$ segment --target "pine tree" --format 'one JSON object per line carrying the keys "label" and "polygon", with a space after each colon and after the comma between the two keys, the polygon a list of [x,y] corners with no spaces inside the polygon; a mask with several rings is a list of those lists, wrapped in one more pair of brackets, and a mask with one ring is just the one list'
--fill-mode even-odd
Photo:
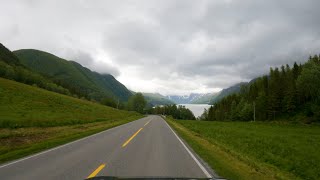
{"label": "pine tree", "polygon": [[231,108],[230,113],[229,120],[234,121],[236,121],[238,117],[237,106],[236,102],[234,99],[231,104]]}
{"label": "pine tree", "polygon": [[293,77],[295,81],[298,77],[299,75],[299,67],[295,61],[294,64],[292,71],[293,73]]}
{"label": "pine tree", "polygon": [[262,120],[266,120],[267,118],[267,109],[268,99],[266,93],[264,91],[260,91],[258,96],[256,100],[256,113],[257,119]]}
{"label": "pine tree", "polygon": [[214,112],[215,114],[214,110],[214,106],[211,106],[208,110],[208,119],[209,121],[213,121],[216,120],[215,116]]}
{"label": "pine tree", "polygon": [[284,92],[284,97],[283,102],[284,112],[288,112],[289,113],[293,112],[296,107],[295,96],[296,91],[295,86],[295,81],[293,75],[293,73],[290,68],[288,64],[286,67],[286,83],[285,81],[286,88]]}
{"label": "pine tree", "polygon": [[278,68],[275,68],[275,70],[270,70],[269,89],[269,94],[268,109],[268,113],[269,119],[275,119],[276,116],[280,110],[281,106],[280,107],[281,103],[280,94],[281,96],[280,89],[280,73]]}

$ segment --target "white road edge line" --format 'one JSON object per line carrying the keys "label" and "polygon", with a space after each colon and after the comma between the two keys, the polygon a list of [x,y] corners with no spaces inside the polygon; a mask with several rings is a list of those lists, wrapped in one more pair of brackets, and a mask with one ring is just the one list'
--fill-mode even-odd
{"label": "white road edge line", "polygon": [[124,126],[132,123],[138,120],[142,119],[144,118],[140,118],[140,119],[135,120],[131,122],[120,125],[103,131],[80,139],[70,142],[66,144],[61,145],[54,148],[43,151],[44,152],[37,153],[33,155],[28,156],[24,158],[20,159],[17,160],[0,166],[0,168],[5,168],[3,167],[9,166],[13,164],[15,164],[22,161],[35,157],[49,152],[59,149],[72,144],[80,141],[88,139],[108,131],[116,129],[122,126]]}
{"label": "white road edge line", "polygon": [[197,164],[203,172],[207,177],[208,178],[212,178],[212,176],[210,174],[205,168],[194,155],[187,147],[179,137],[168,124],[165,120],[164,120],[166,124],[173,133],[177,138],[189,154]]}

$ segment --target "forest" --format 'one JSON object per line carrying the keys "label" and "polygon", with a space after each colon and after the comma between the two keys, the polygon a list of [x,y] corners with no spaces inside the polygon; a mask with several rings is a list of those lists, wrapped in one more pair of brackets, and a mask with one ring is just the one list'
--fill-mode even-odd
{"label": "forest", "polygon": [[306,123],[319,122],[320,120],[320,59],[318,55],[312,57],[310,56],[308,61],[304,64],[299,65],[295,62],[292,68],[288,64],[279,68],[270,68],[269,74],[255,79],[250,83],[242,86],[240,92],[226,97],[217,102],[202,114],[201,120],[216,121],[253,121],[257,120],[262,121],[287,120],[298,121]]}

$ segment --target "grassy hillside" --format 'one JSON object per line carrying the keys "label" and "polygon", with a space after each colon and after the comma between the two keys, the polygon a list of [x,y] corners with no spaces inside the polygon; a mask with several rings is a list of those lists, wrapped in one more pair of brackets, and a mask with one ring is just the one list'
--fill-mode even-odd
{"label": "grassy hillside", "polygon": [[175,103],[169,100],[164,96],[158,93],[143,93],[143,95],[144,97],[147,102],[148,106],[152,107],[158,105],[164,105],[173,104]]}
{"label": "grassy hillside", "polygon": [[23,65],[20,62],[20,61],[17,56],[16,56],[8,49],[0,43],[0,77],[4,77],[4,78],[13,80],[26,84],[37,86],[42,88],[45,89],[63,94],[72,95],[68,89],[62,87],[54,82],[49,78],[45,77],[42,75],[36,72],[34,72],[27,68]]}
{"label": "grassy hillside", "polygon": [[142,116],[137,113],[119,110],[108,107],[88,101],[70,97],[45,90],[6,79],[0,78],[0,162],[19,157],[64,143],[99,131],[137,119]]}
{"label": "grassy hillside", "polygon": [[115,120],[120,119],[137,114],[124,111],[118,110],[88,101],[74,98],[30,86],[4,79],[0,78],[0,115],[1,113],[0,122],[0,127],[4,128],[11,127],[57,126],[64,125],[70,125],[74,124],[96,122],[96,121]]}
{"label": "grassy hillside", "polygon": [[130,96],[131,96],[131,92],[122,84],[115,79],[112,75],[102,75],[98,73],[92,71],[86,68],[75,62],[66,60],[58,57],[49,53],[37,50],[29,49],[24,49],[22,50],[14,51],[14,54],[19,58],[21,63],[32,70],[38,72],[47,76],[53,79],[60,84],[67,88],[72,92],[76,94],[82,94],[86,95],[90,98],[100,101],[102,99],[106,97],[111,97],[123,101],[127,101]]}
{"label": "grassy hillside", "polygon": [[229,179],[320,179],[320,150],[320,126],[313,126],[297,124],[255,123],[233,122],[222,122],[190,121],[182,120],[176,121],[170,120],[168,121],[205,161],[222,176]]}

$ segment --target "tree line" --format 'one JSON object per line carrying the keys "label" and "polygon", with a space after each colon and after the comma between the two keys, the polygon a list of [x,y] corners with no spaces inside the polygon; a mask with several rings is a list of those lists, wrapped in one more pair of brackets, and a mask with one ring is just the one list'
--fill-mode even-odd
{"label": "tree line", "polygon": [[205,110],[201,117],[202,120],[217,121],[250,121],[255,120],[266,121],[284,119],[294,119],[301,120],[308,123],[316,121],[320,121],[320,57],[316,55],[312,57],[310,56],[308,61],[304,65],[299,65],[295,62],[292,68],[288,64],[279,68],[270,68],[269,74],[254,80],[250,83],[241,87],[240,93],[229,95],[213,105],[207,110]]}
{"label": "tree line", "polygon": [[172,116],[175,119],[193,120],[195,120],[196,119],[193,113],[187,108],[185,106],[179,105],[178,106],[174,104],[175,105],[170,105],[158,106],[151,108],[147,109],[147,113],[151,114],[166,115]]}

